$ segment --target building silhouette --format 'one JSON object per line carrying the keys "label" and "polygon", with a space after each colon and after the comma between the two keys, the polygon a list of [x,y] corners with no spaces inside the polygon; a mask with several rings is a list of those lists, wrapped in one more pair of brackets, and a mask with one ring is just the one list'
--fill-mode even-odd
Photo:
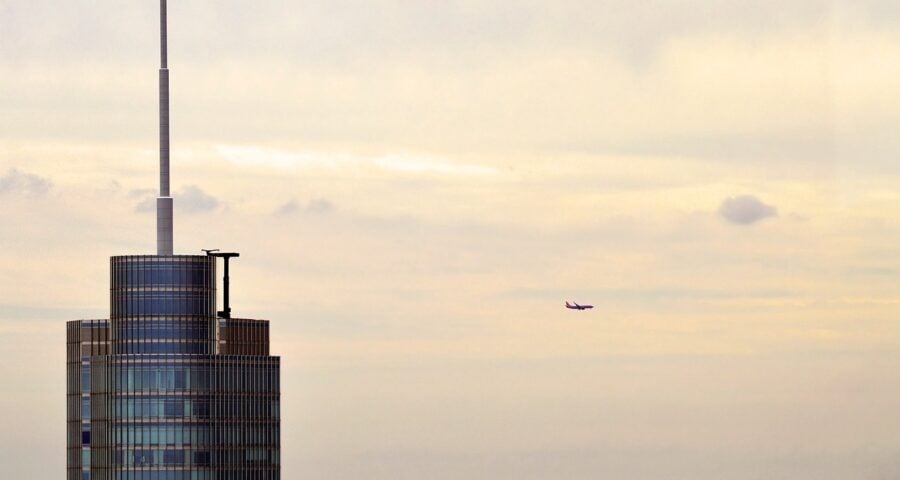
{"label": "building silhouette", "polygon": [[[67,322],[67,480],[265,480],[280,479],[280,358],[269,354],[269,323],[265,320],[232,318],[229,302],[228,262],[238,254],[210,251],[203,255],[173,255],[173,201],[169,189],[168,70],[167,66],[166,1],[161,0],[160,137],[160,195],[157,201],[157,255],[118,255],[110,258],[110,318]],[[217,312],[217,263],[224,264],[223,290],[224,308]]]}

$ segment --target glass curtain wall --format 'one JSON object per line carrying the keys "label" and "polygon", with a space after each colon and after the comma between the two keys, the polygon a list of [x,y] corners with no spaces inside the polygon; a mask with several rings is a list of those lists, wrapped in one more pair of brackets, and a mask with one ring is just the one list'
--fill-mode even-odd
{"label": "glass curtain wall", "polygon": [[116,355],[97,360],[92,365],[92,422],[96,440],[92,445],[92,469],[95,480],[226,480],[272,480],[278,478],[280,434],[279,429],[279,357],[215,355],[188,358],[172,355],[121,356]]}
{"label": "glass curtain wall", "polygon": [[215,354],[215,311],[216,305],[215,258],[207,256],[118,256],[111,258],[111,292],[110,317],[112,329],[113,353],[120,354],[177,353],[194,354]]}

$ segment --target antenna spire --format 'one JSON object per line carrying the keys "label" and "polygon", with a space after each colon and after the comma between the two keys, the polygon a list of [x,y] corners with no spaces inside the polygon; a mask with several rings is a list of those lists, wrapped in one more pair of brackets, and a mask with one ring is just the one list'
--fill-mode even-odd
{"label": "antenna spire", "polygon": [[173,255],[173,200],[170,194],[170,179],[169,156],[170,152],[169,139],[169,72],[167,66],[167,5],[166,0],[160,0],[160,42],[161,64],[159,71],[159,115],[160,155],[160,191],[157,200],[157,255]]}

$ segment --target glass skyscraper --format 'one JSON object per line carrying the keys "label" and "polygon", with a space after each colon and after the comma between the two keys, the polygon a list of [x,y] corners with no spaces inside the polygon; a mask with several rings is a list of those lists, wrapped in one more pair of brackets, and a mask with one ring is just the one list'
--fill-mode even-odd
{"label": "glass skyscraper", "polygon": [[[157,255],[114,256],[110,260],[110,319],[69,321],[67,325],[67,480],[268,480],[280,478],[280,382],[279,357],[269,355],[269,321],[232,318],[228,301],[228,261],[237,254],[172,255],[172,199],[169,195],[168,94],[168,71],[166,65],[166,1],[161,0],[162,64],[160,71],[160,147],[161,185],[157,208]],[[217,261],[221,256],[225,259],[224,310],[217,312]]]}

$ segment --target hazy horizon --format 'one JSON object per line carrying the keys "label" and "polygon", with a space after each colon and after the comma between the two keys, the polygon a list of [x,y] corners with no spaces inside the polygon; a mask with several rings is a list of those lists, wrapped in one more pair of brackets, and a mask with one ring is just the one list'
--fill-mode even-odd
{"label": "hazy horizon", "polygon": [[[202,247],[240,251],[232,266],[233,314],[272,320],[272,354],[282,357],[282,478],[373,479],[892,479],[900,477],[900,331],[897,316],[900,305],[900,6],[890,1],[555,1],[462,0],[441,2],[193,0],[168,4],[175,253],[199,254]],[[157,2],[0,0],[0,280],[0,426],[0,462],[10,478],[61,478],[65,468],[65,320],[107,317],[109,256],[155,253],[153,199],[157,193]],[[596,306],[586,313],[564,309],[567,300]]]}

